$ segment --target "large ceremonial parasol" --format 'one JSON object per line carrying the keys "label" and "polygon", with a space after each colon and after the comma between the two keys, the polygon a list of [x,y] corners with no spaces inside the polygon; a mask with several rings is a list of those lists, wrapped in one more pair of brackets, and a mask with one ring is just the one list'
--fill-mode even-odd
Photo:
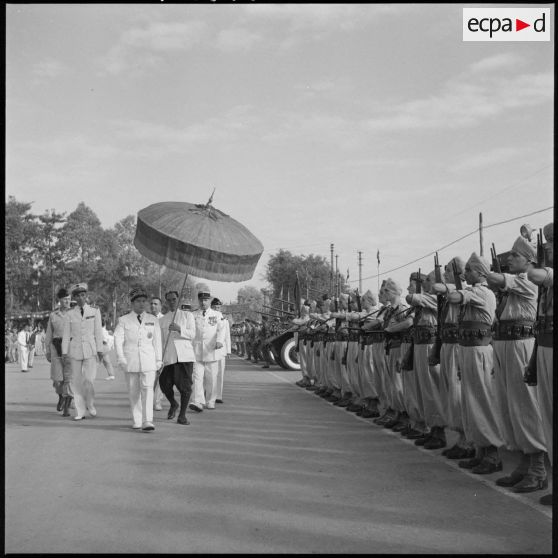
{"label": "large ceremonial parasol", "polygon": [[206,204],[193,204],[185,202],[162,202],[151,205],[139,211],[138,216],[134,245],[142,255],[155,263],[169,267],[185,274],[182,292],[189,274],[209,280],[228,282],[241,282],[251,278],[263,251],[263,245],[246,227],[226,214],[212,206],[213,193]]}
{"label": "large ceremonial parasol", "polygon": [[151,205],[139,211],[134,244],[140,253],[154,262],[185,273],[209,280],[229,282],[239,282],[251,279],[263,250],[263,245],[250,231],[239,222],[212,206],[213,193],[206,204],[193,204],[185,202],[162,202]]}

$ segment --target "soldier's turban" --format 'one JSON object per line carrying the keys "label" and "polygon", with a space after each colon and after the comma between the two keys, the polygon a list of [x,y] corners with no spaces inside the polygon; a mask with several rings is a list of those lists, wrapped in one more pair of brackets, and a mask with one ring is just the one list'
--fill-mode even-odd
{"label": "soldier's turban", "polygon": [[449,271],[450,269],[453,273],[453,262],[455,262],[457,269],[458,273],[461,274],[464,272],[465,268],[465,262],[461,257],[457,256],[453,258],[448,263]]}
{"label": "soldier's turban", "polygon": [[362,302],[369,302],[371,306],[376,306],[377,304],[377,297],[369,290],[367,290],[362,296]]}
{"label": "soldier's turban", "polygon": [[512,247],[511,251],[515,252],[521,255],[526,258],[530,262],[536,262],[536,250],[523,236],[519,236],[514,243]]}
{"label": "soldier's turban", "polygon": [[477,255],[476,252],[473,252],[468,260],[467,264],[472,271],[476,272],[480,275],[486,277],[490,271],[490,263],[485,257]]}
{"label": "soldier's turban", "polygon": [[548,224],[543,228],[543,230],[544,236],[547,242],[553,242],[553,222]]}
{"label": "soldier's turban", "polygon": [[384,290],[391,293],[396,295],[399,296],[402,294],[403,290],[400,284],[396,281],[390,278],[388,279],[387,279],[384,286]]}

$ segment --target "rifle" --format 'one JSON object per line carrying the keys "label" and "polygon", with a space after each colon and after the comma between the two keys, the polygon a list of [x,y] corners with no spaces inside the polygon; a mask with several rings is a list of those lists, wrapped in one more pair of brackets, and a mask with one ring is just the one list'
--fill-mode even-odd
{"label": "rifle", "polygon": [[[442,343],[441,336],[443,314],[444,304],[447,298],[443,295],[437,295],[437,324],[435,344],[429,358],[429,364],[433,366],[440,364],[440,356]],[[441,283],[442,281],[440,266],[437,251],[434,257],[435,283]]]}
{"label": "rifle", "polygon": [[[533,350],[524,374],[524,382],[529,386],[537,386],[537,359],[538,345],[537,336],[535,336],[535,342],[533,348]],[[537,257],[536,268],[544,268],[545,260],[544,248],[542,242],[542,231],[540,228],[537,237]],[[536,324],[539,320],[539,308],[544,287],[539,284],[538,290],[536,316]]]}
{"label": "rifle", "polygon": [[454,259],[452,262],[452,268],[454,280],[454,285],[455,283],[456,290],[463,290],[463,284],[462,286],[461,276],[459,275],[459,271],[456,263]]}
{"label": "rifle", "polygon": [[290,312],[285,311],[278,308],[267,306],[262,304],[262,307],[279,312],[292,316],[294,316],[294,314]]}
{"label": "rifle", "polygon": [[492,262],[493,272],[498,273],[502,273],[500,264],[495,247],[494,243],[492,243],[491,248],[491,252]]}
{"label": "rifle", "polygon": [[[409,371],[413,370],[414,352],[414,341],[411,336],[411,342],[409,347],[405,355],[402,360],[401,365],[401,370]],[[416,283],[416,294],[422,294],[422,288],[421,271],[419,267]],[[415,316],[415,322],[418,322],[418,320],[420,313],[416,311]]]}

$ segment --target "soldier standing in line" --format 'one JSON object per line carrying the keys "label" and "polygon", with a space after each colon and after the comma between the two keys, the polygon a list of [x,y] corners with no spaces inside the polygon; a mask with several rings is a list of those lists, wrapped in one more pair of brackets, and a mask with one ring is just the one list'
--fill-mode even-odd
{"label": "soldier standing in line", "polygon": [[430,364],[430,356],[434,348],[434,343],[436,335],[437,319],[437,298],[431,291],[432,286],[435,282],[435,274],[433,270],[423,280],[423,294],[409,294],[406,301],[417,309],[419,317],[415,325],[413,332],[415,346],[414,351],[414,368],[416,372],[416,378],[418,385],[419,405],[422,401],[422,414],[426,424],[429,429],[429,433],[415,440],[415,445],[423,445],[425,449],[439,449],[446,446],[446,442],[443,405],[440,396],[439,386],[440,382],[440,364]]}
{"label": "soldier standing in line", "polygon": [[45,339],[46,351],[46,359],[51,365],[51,377],[55,391],[59,397],[57,407],[57,411],[63,411],[63,416],[70,416],[69,410],[71,402],[73,396],[70,385],[72,369],[69,360],[62,358],[62,341],[64,329],[64,323],[70,308],[70,303],[71,299],[70,294],[66,289],[62,288],[57,291],[57,296],[59,303],[59,308],[50,314],[47,326]]}
{"label": "soldier standing in line", "polygon": [[295,383],[300,387],[306,387],[312,385],[308,375],[307,364],[307,347],[306,338],[307,326],[310,319],[309,312],[309,305],[306,300],[301,309],[301,314],[300,318],[295,318],[291,321],[298,326],[298,330],[295,333],[296,339],[295,341],[299,357],[302,378]]}
{"label": "soldier standing in line", "polygon": [[[402,408],[404,409],[394,421],[392,417],[383,423],[394,431],[410,439],[417,439],[423,435],[424,419],[419,398],[419,389],[414,361],[414,349],[413,330],[420,317],[420,312],[416,312],[412,307],[400,301],[398,309],[392,308],[386,318],[387,322],[393,321],[393,317],[404,323],[396,337],[394,342],[391,335],[387,335],[386,346],[389,352],[388,363],[390,375],[400,382],[402,393]],[[417,273],[412,273],[409,280],[409,284],[407,288],[409,295],[415,294],[419,278]],[[397,344],[401,344],[396,358],[392,360],[391,349],[392,345],[397,350]],[[393,380],[389,379],[387,385],[393,387]],[[397,397],[390,395],[391,400],[397,401]]]}
{"label": "soldier standing in line", "polygon": [[[444,418],[446,425],[460,435],[453,447],[445,450],[441,453],[449,459],[465,459],[474,457],[475,451],[466,440],[463,425],[461,403],[461,382],[458,377],[459,373],[459,355],[460,351],[458,333],[461,304],[453,303],[446,298],[442,312],[442,321],[440,335],[442,345],[440,349],[440,395],[444,408]],[[455,279],[453,271],[454,264],[459,275],[458,279],[464,281],[465,262],[459,257],[454,257],[444,268],[444,283],[436,283],[432,288],[435,295],[447,295],[456,291]]]}
{"label": "soldier standing in line", "polygon": [[360,323],[361,313],[354,311],[356,304],[356,300],[351,300],[351,296],[348,295],[353,311],[348,311],[346,316],[348,327],[348,341],[346,345],[346,363],[352,396],[351,400],[346,410],[350,412],[362,413],[362,409],[366,404],[362,390],[360,374],[360,368],[358,362],[358,358],[360,350]]}
{"label": "soldier standing in line", "polygon": [[376,417],[374,408],[377,412],[378,394],[376,387],[376,382],[372,355],[371,344],[365,344],[365,339],[364,332],[367,322],[373,316],[368,316],[378,309],[377,300],[374,294],[368,289],[362,296],[361,300],[362,310],[359,314],[359,324],[362,323],[361,336],[359,341],[357,357],[357,364],[362,396],[362,407],[359,414],[365,418]]}
{"label": "soldier standing in line", "polygon": [[154,316],[145,312],[147,293],[141,288],[135,288],[129,293],[132,310],[127,314],[119,318],[114,334],[118,365],[125,374],[128,388],[130,407],[133,421],[132,428],[147,431],[155,430],[153,423],[153,389],[156,373],[162,364],[161,330],[158,319]]}
{"label": "soldier standing in line", "polygon": [[[537,343],[538,347],[536,356],[537,376],[537,392],[543,430],[548,454],[551,466],[553,465],[553,337],[553,222],[543,227],[544,235],[547,241],[545,248],[545,268],[531,268],[528,272],[528,279],[537,285],[541,290],[538,317],[538,321],[536,325]],[[552,493],[544,496],[539,500],[541,504],[552,505]]]}
{"label": "soldier standing in line", "polygon": [[496,306],[496,296],[488,287],[486,278],[490,271],[489,263],[485,258],[473,252],[465,266],[465,278],[469,286],[461,290],[448,293],[448,304],[459,304],[462,308],[458,317],[458,332],[459,344],[458,363],[461,379],[461,407],[463,427],[466,439],[474,444],[476,453],[473,458],[459,462],[459,467],[471,469],[474,474],[488,474],[501,470],[502,466],[497,450],[503,443],[499,426],[498,410],[496,406],[496,385],[493,373],[493,348],[491,344],[492,330]]}
{"label": "soldier standing in line", "polygon": [[84,419],[86,410],[94,417],[98,414],[94,405],[94,384],[97,368],[97,360],[101,361],[103,356],[103,346],[102,323],[99,309],[87,304],[87,283],[78,283],[72,287],[72,296],[76,299],[77,305],[67,313],[68,318],[64,323],[62,346],[62,354],[64,358],[69,358],[72,370],[72,376],[70,384],[74,397],[76,413],[74,420],[78,421]]}
{"label": "soldier standing in line", "polygon": [[378,296],[379,303],[382,305],[378,312],[366,318],[363,325],[364,335],[364,362],[371,375],[376,396],[370,399],[368,404],[362,414],[363,418],[376,418],[380,417],[379,409],[380,405],[387,409],[384,387],[384,376],[387,374],[386,369],[387,365],[385,349],[385,342],[384,321],[390,307],[387,301],[385,292],[386,280],[383,280]]}
{"label": "soldier standing in line", "polygon": [[331,317],[336,319],[336,337],[334,351],[335,373],[337,385],[340,385],[340,398],[336,401],[332,401],[335,406],[346,407],[350,404],[353,396],[351,389],[346,362],[346,350],[348,339],[348,323],[347,319],[348,301],[348,295],[342,292],[339,296],[339,304],[338,302],[339,311],[331,313]]}
{"label": "soldier standing in line", "polygon": [[315,391],[319,395],[325,392],[333,390],[334,381],[332,378],[332,369],[330,357],[328,337],[329,326],[334,323],[331,319],[331,300],[327,297],[322,303],[321,313],[319,315],[319,322],[314,334],[314,367],[316,379],[314,384],[319,388]]}
{"label": "soldier standing in line", "polygon": [[511,450],[519,450],[521,454],[520,463],[511,474],[496,481],[499,486],[513,487],[514,492],[529,492],[547,488],[548,482],[544,462],[544,454],[546,446],[536,388],[526,385],[522,379],[534,346],[534,325],[537,307],[537,287],[526,276],[536,259],[536,250],[522,235],[516,240],[508,257],[509,273],[489,273],[487,277],[488,286],[499,289],[503,294],[502,300],[496,311],[498,322],[495,327],[493,342],[494,350],[494,369],[497,386],[496,393],[501,422],[501,432],[506,446]]}
{"label": "soldier standing in line", "polygon": [[386,297],[390,305],[390,310],[386,317],[384,330],[387,335],[386,344],[386,365],[385,386],[387,398],[387,408],[383,416],[373,421],[378,425],[390,428],[398,426],[405,423],[407,410],[405,402],[401,369],[401,361],[407,350],[409,345],[406,334],[412,324],[410,314],[411,310],[405,302],[401,300],[402,288],[395,282],[388,278],[385,288]]}

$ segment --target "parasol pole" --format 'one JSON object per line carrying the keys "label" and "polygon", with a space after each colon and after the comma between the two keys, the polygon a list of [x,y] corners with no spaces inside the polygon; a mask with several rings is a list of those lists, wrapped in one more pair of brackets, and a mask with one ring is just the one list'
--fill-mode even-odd
{"label": "parasol pole", "polygon": [[[154,383],[154,389],[156,388],[159,378],[161,372],[164,367],[164,358],[166,350],[170,337],[170,330],[166,338],[165,343],[162,354],[162,361],[163,363],[160,369],[157,371]],[[182,287],[179,293],[179,300],[176,308],[173,314],[173,317],[171,323],[175,323],[174,322],[180,303],[180,298],[185,288],[186,282],[188,277],[188,273],[185,273],[185,275]]]}

